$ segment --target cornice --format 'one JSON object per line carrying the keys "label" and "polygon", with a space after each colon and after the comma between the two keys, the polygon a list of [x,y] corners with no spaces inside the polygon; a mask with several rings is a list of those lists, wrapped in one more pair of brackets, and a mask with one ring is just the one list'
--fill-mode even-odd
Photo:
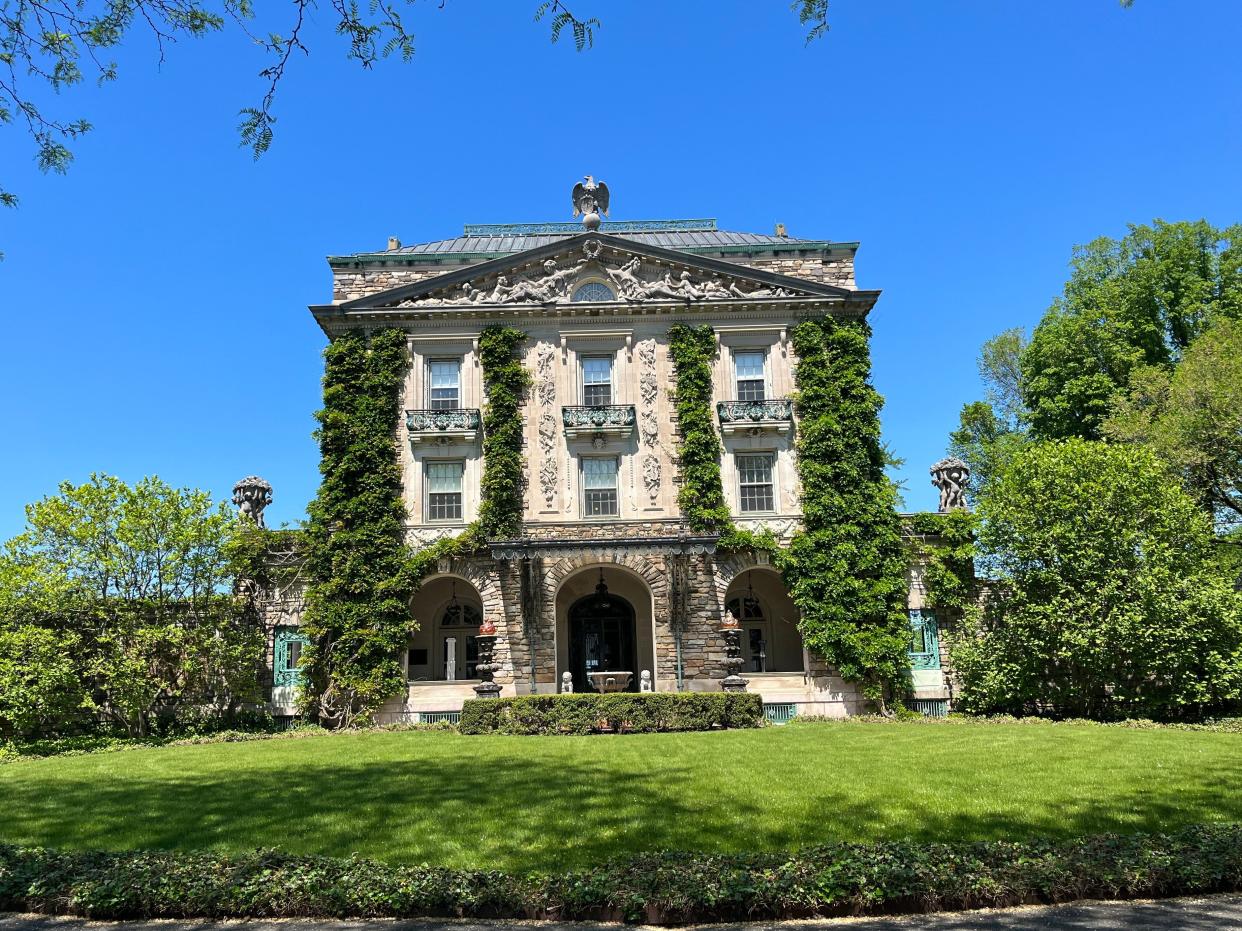
{"label": "cornice", "polygon": [[625,321],[646,317],[657,317],[670,322],[702,322],[703,317],[716,316],[737,322],[757,320],[788,321],[806,317],[827,316],[862,319],[873,309],[880,291],[854,291],[847,298],[803,297],[722,300],[690,303],[666,300],[638,304],[623,302],[540,305],[515,304],[438,306],[349,310],[340,305],[317,305],[310,308],[321,328],[330,337],[355,330],[394,327],[420,330],[454,327],[460,329],[465,321],[476,322],[480,328],[492,322],[545,322],[555,320],[570,324],[574,321],[623,326]]}

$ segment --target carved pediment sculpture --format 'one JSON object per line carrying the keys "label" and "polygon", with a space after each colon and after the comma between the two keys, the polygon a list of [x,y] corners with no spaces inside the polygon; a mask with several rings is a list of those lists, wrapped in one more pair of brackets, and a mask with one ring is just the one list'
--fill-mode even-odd
{"label": "carved pediment sculpture", "polygon": [[764,286],[742,277],[696,275],[690,268],[677,272],[665,265],[661,271],[645,267],[644,259],[638,255],[605,257],[599,240],[589,240],[583,245],[584,258],[545,259],[537,269],[525,273],[512,271],[478,282],[468,282],[457,287],[402,301],[398,306],[518,304],[548,305],[569,302],[577,282],[589,275],[607,278],[620,299],[625,301],[670,300],[682,301],[743,299],[791,296],[785,288]]}

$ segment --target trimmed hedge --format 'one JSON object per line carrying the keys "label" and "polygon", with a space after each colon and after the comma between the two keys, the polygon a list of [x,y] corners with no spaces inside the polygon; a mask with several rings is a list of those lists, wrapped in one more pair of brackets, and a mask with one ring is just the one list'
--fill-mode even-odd
{"label": "trimmed hedge", "polygon": [[393,865],[359,858],[298,857],[265,850],[239,857],[165,852],[78,853],[0,845],[0,910],[78,915],[96,919],[329,917],[366,918],[466,917],[617,920],[674,923],[901,913],[1070,901],[1085,898],[1120,899],[1242,890],[1242,824],[1197,825],[1168,835],[1098,835],[1065,842],[942,844],[894,843],[820,846],[792,855],[721,856],[664,852],[633,855],[578,873],[520,876],[493,871]]}
{"label": "trimmed hedge", "polygon": [[751,693],[584,693],[521,696],[513,698],[466,700],[461,713],[459,729],[462,734],[588,734],[596,732],[648,733],[761,727],[764,722],[762,697]]}

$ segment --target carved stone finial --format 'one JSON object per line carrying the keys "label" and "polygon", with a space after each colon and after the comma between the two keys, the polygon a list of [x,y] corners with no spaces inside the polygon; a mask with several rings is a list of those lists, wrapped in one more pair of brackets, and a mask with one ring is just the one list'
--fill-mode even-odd
{"label": "carved stone finial", "polygon": [[243,516],[253,520],[258,527],[265,527],[263,511],[273,498],[272,487],[267,481],[257,476],[248,476],[236,483],[233,489],[232,501]]}
{"label": "carved stone finial", "polygon": [[604,182],[595,183],[593,177],[589,175],[575,185],[572,192],[573,216],[583,215],[583,224],[586,229],[593,231],[601,226],[601,213],[605,216],[609,216],[609,190]]}
{"label": "carved stone finial", "polygon": [[970,472],[966,463],[955,457],[948,457],[937,462],[930,468],[931,482],[940,492],[939,513],[946,513],[950,511],[966,509],[965,490],[969,482]]}

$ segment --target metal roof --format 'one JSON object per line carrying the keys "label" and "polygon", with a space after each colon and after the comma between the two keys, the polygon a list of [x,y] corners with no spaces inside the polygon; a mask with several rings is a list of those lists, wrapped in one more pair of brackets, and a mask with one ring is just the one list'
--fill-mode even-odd
{"label": "metal roof", "polygon": [[[719,230],[714,219],[672,220],[604,222],[598,231],[650,245],[673,249],[710,249],[736,247],[796,246],[804,243],[807,248],[821,248],[829,244],[825,241],[799,239],[794,237]],[[406,246],[382,254],[393,257],[404,255],[511,254],[539,247],[586,232],[579,222],[565,223],[495,224],[467,224],[462,236]],[[358,253],[358,255],[374,255],[378,253]]]}

